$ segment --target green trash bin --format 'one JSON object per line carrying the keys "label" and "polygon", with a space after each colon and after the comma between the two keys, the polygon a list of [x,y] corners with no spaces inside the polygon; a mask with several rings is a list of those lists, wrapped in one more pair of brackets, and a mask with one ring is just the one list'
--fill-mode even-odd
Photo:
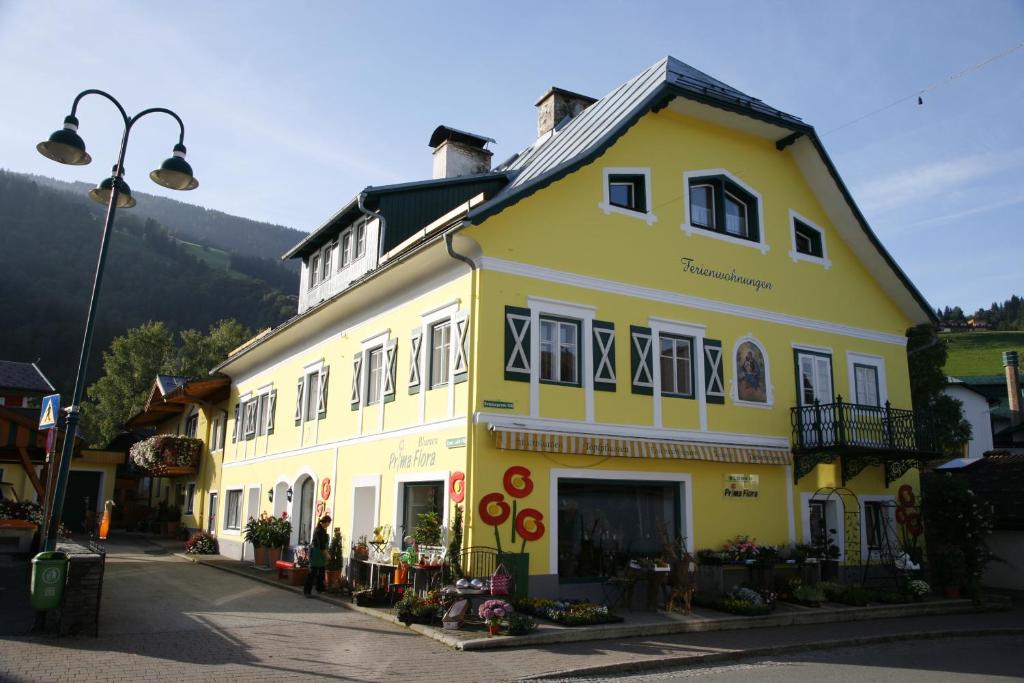
{"label": "green trash bin", "polygon": [[49,610],[60,606],[62,600],[69,562],[67,554],[57,551],[38,553],[32,560],[33,569],[31,580],[31,606],[36,610]]}

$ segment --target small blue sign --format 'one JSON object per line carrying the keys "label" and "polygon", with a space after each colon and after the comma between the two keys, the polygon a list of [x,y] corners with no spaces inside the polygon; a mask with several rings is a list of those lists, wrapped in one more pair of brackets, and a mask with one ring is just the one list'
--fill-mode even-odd
{"label": "small blue sign", "polygon": [[54,394],[43,397],[42,402],[39,424],[39,430],[56,428],[60,405],[60,394]]}

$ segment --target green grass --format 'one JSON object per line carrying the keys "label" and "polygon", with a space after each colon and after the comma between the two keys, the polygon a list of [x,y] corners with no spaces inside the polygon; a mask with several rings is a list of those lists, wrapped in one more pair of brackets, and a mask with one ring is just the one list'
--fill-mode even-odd
{"label": "green grass", "polygon": [[201,245],[181,240],[179,242],[189,254],[205,262],[212,268],[225,271],[230,270],[230,257],[228,253],[222,250],[211,247],[205,247]]}
{"label": "green grass", "polygon": [[981,375],[998,375],[1003,373],[1002,360],[1002,352],[1015,350],[1024,355],[1024,330],[1010,332],[977,332],[945,334],[941,336],[946,340],[949,352],[944,370],[947,375],[958,376]]}

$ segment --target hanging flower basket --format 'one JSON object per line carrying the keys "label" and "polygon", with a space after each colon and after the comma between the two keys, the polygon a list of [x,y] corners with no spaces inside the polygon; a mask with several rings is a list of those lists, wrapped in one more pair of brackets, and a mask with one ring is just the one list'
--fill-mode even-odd
{"label": "hanging flower basket", "polygon": [[132,462],[139,468],[154,476],[170,476],[197,473],[200,456],[204,443],[199,439],[169,435],[156,435],[134,444],[129,451]]}

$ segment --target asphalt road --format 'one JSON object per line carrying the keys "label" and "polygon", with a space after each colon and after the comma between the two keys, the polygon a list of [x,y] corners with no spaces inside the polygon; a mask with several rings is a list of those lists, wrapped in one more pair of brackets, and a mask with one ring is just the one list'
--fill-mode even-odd
{"label": "asphalt road", "polygon": [[896,642],[866,647],[853,647],[707,667],[691,667],[646,674],[601,678],[561,680],[618,683],[668,683],[699,678],[710,683],[828,683],[832,682],[855,683],[879,682],[896,683],[996,682],[1024,680],[1024,636],[997,636]]}

